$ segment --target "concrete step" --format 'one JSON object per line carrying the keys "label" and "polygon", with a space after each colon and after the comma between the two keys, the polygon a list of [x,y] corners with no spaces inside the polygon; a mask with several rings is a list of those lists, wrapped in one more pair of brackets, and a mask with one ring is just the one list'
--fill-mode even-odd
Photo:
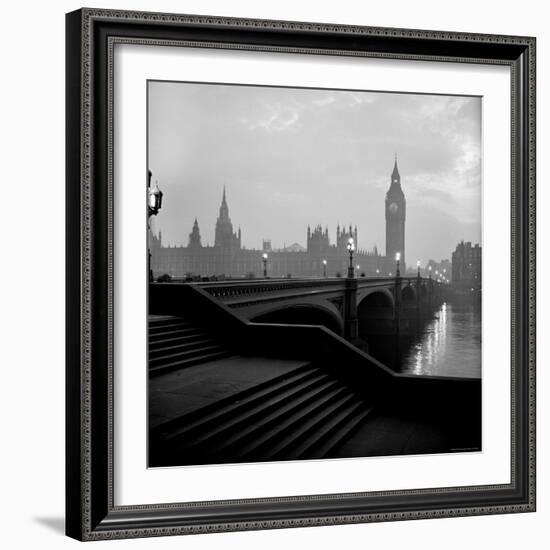
{"label": "concrete step", "polygon": [[149,359],[149,367],[156,367],[164,364],[176,361],[189,359],[196,356],[208,354],[217,351],[226,351],[216,343],[212,343],[202,344],[204,345],[193,345],[179,351],[177,351]]}
{"label": "concrete step", "polygon": [[184,369],[199,364],[217,360],[223,358],[230,357],[232,354],[228,351],[217,348],[219,350],[183,359],[176,360],[168,363],[163,363],[159,365],[149,366],[149,372],[150,376],[155,376],[179,369]]}
{"label": "concrete step", "polygon": [[190,321],[184,318],[180,317],[166,317],[168,318],[156,319],[150,319],[148,326],[150,331],[158,331],[166,328],[173,327],[190,326]]}
{"label": "concrete step", "polygon": [[369,406],[362,402],[358,402],[350,407],[343,410],[338,414],[332,416],[323,426],[324,434],[320,437],[316,432],[298,442],[298,445],[295,445],[285,451],[283,458],[292,459],[300,458],[315,459],[330,457],[330,453],[344,441],[353,434],[355,430],[373,410],[373,406]]}
{"label": "concrete step", "polygon": [[256,406],[264,403],[268,400],[306,381],[311,381],[318,373],[318,369],[307,364],[275,377],[205,406],[158,426],[151,435],[157,440],[162,441],[173,439],[192,437],[204,430],[208,430],[215,426],[228,416],[240,414]]}
{"label": "concrete step", "polygon": [[192,338],[180,339],[167,343],[162,346],[157,346],[154,348],[149,350],[149,358],[150,360],[167,356],[182,351],[186,351],[203,347],[209,345],[217,345],[215,341],[211,338],[198,336]]}
{"label": "concrete step", "polygon": [[218,448],[216,454],[229,452],[230,456],[240,460],[256,460],[272,456],[273,448],[287,437],[294,438],[293,434],[298,432],[310,419],[320,414],[323,409],[331,410],[335,401],[338,405],[341,400],[349,399],[349,393],[335,381],[331,386],[320,391],[316,389],[308,394],[307,398],[291,404],[283,410],[279,410],[265,418],[261,423],[256,424],[230,440],[227,444]]}
{"label": "concrete step", "polygon": [[280,393],[248,410],[242,411],[208,431],[204,431],[193,439],[185,438],[185,447],[195,455],[199,455],[206,450],[213,449],[217,451],[230,445],[236,438],[241,442],[252,432],[259,430],[268,423],[277,419],[281,420],[293,410],[334,389],[336,383],[320,373],[312,379],[308,379]]}
{"label": "concrete step", "polygon": [[177,337],[193,334],[206,334],[206,331],[200,328],[189,325],[190,326],[184,327],[166,327],[162,328],[158,331],[149,332],[149,341],[156,341],[168,338]]}
{"label": "concrete step", "polygon": [[356,405],[358,399],[346,389],[341,389],[340,391],[323,399],[314,401],[309,407],[299,410],[285,422],[277,426],[273,432],[265,435],[252,446],[245,447],[242,451],[242,456],[249,460],[275,460],[280,455],[284,455],[289,448],[303,439],[312,435],[319,437],[324,433],[324,425],[328,423],[333,416]]}
{"label": "concrete step", "polygon": [[192,341],[203,338],[210,337],[205,332],[199,329],[195,329],[179,333],[175,333],[164,337],[162,336],[156,336],[152,338],[149,338],[149,350],[156,349],[166,346],[174,345],[179,342]]}

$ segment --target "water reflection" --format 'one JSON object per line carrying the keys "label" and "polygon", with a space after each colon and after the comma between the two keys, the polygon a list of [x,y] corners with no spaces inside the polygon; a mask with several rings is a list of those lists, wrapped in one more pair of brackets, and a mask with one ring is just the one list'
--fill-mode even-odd
{"label": "water reflection", "polygon": [[370,353],[398,372],[420,375],[474,377],[481,377],[481,313],[479,307],[473,304],[457,305],[459,304],[444,303],[427,324],[419,328],[416,334],[402,334],[398,337],[378,337],[369,344]]}

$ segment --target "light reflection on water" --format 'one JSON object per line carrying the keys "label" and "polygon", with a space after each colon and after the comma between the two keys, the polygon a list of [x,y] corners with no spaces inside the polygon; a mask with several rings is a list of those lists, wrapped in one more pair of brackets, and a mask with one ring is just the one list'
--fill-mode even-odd
{"label": "light reflection on water", "polygon": [[481,315],[479,309],[472,305],[457,306],[445,302],[436,313],[436,317],[427,324],[418,340],[414,342],[408,350],[404,351],[401,357],[399,372],[421,375],[476,377],[481,377]]}

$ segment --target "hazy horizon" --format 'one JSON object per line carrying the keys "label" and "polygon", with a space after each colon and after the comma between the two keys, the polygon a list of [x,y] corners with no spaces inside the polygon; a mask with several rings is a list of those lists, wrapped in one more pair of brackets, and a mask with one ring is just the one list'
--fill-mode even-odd
{"label": "hazy horizon", "polygon": [[261,249],[262,239],[270,239],[274,249],[297,242],[305,247],[307,226],[325,225],[334,244],[337,224],[358,226],[359,247],[370,249],[376,244],[380,253],[385,254],[385,197],[397,153],[402,187],[407,201],[406,252],[408,263],[449,258],[459,240],[481,242],[481,98],[473,97],[412,94],[163,82],[149,82],[149,167],[164,194],[163,208],[154,221],[154,228],[161,231],[165,245],[186,245],[194,219],[198,219],[203,245],[213,244],[215,224],[224,186],[235,232],[241,227],[244,247]]}

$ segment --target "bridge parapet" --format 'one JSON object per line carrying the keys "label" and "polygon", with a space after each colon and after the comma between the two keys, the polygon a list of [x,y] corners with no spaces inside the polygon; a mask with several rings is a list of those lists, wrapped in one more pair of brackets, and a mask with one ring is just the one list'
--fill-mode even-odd
{"label": "bridge parapet", "polygon": [[210,282],[190,283],[200,287],[212,296],[219,299],[250,296],[269,293],[273,292],[315,289],[328,289],[333,290],[345,287],[345,279],[341,278],[316,280],[306,279],[291,280],[285,279],[267,279],[263,280]]}
{"label": "bridge parapet", "polygon": [[[338,289],[345,290],[347,278],[321,279],[268,279],[244,281],[223,281],[188,283],[198,286],[215,298],[221,299],[228,298],[243,297],[282,291],[317,290],[328,290],[333,291]],[[394,277],[386,277],[382,278],[356,278],[358,288],[371,287],[393,287],[398,280]],[[419,279],[415,277],[400,277],[399,282],[403,285],[417,284]],[[419,281],[426,282],[426,278]]]}
{"label": "bridge parapet", "polygon": [[439,284],[432,279],[417,277],[362,277],[358,278],[307,278],[299,279],[277,278],[189,282],[190,286],[197,288],[234,310],[245,320],[261,322],[300,324],[320,324],[354,342],[361,333],[364,340],[367,333],[408,331],[415,330],[424,319],[429,319],[438,301]]}

